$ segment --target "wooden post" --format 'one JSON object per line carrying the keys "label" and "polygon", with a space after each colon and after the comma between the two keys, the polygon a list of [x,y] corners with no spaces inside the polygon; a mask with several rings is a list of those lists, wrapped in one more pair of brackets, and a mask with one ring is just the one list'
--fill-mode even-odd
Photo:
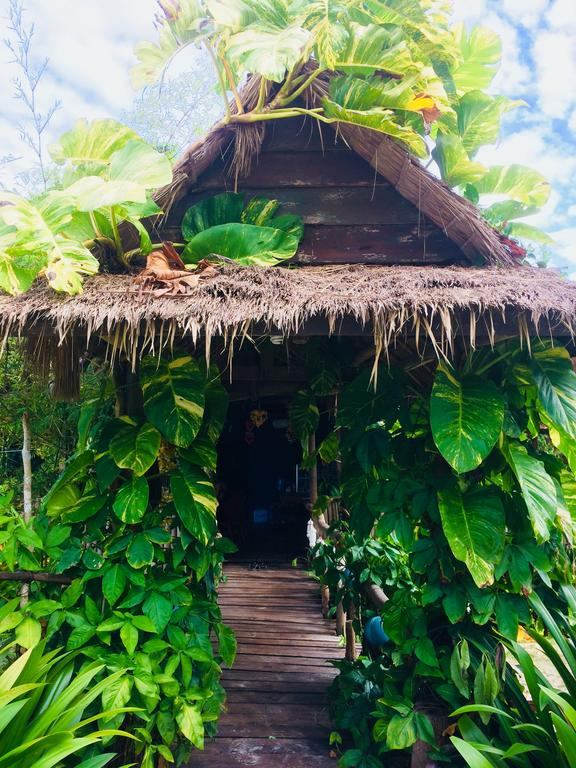
{"label": "wooden post", "polygon": [[[310,502],[312,510],[318,499],[318,473],[317,462],[315,459],[310,468]],[[321,592],[322,614],[325,619],[328,619],[330,604],[330,595],[329,588],[325,585],[321,585]],[[314,432],[309,437],[308,448],[310,456],[313,456],[316,450],[316,437]],[[321,538],[326,538],[323,534]]]}
{"label": "wooden post", "polygon": [[347,661],[355,661],[356,657],[356,638],[353,624],[356,614],[356,610],[354,604],[350,604],[346,617],[345,628],[345,634],[346,646],[345,657]]}
{"label": "wooden post", "polygon": [[340,600],[337,606],[336,617],[336,631],[338,636],[343,636],[345,632],[346,622],[346,614],[344,610],[342,601]]}

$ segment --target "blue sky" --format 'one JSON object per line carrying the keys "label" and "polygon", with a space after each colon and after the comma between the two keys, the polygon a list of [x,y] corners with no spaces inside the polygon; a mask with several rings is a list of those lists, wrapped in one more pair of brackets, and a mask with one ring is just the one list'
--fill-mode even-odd
{"label": "blue sky", "polygon": [[[467,23],[482,23],[501,34],[504,48],[503,66],[494,86],[495,91],[526,100],[528,105],[507,117],[500,143],[483,150],[479,160],[489,164],[522,163],[534,167],[546,175],[553,184],[553,195],[545,210],[530,222],[547,230],[558,243],[554,261],[576,280],[576,0],[455,0],[455,16]],[[140,40],[154,37],[153,21],[156,5],[155,0],[24,0],[29,19],[36,24],[35,52],[38,57],[49,56],[50,62],[42,95],[47,101],[58,97],[63,103],[51,126],[50,141],[82,117],[120,117],[136,97],[129,83],[129,69],[133,62],[133,45]],[[22,116],[21,105],[12,98],[11,71],[8,52],[0,49],[0,156],[11,154],[21,158],[3,169],[3,182],[9,185],[10,175],[30,165],[30,158],[20,142],[17,125]],[[4,29],[8,10],[8,0],[0,0],[0,23]]]}

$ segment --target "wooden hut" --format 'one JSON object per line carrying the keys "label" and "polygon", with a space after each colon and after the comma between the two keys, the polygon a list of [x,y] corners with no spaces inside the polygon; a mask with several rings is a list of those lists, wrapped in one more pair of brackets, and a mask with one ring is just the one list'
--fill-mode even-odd
{"label": "wooden hut", "polygon": [[[200,281],[195,290],[180,294],[141,287],[131,275],[103,274],[87,280],[82,296],[66,297],[40,285],[18,297],[0,297],[0,336],[27,336],[32,359],[52,368],[56,394],[71,396],[77,390],[80,366],[87,352],[103,348],[111,358],[123,358],[135,365],[142,354],[156,354],[176,343],[207,353],[222,369],[233,400],[263,412],[287,402],[305,381],[297,351],[313,336],[348,338],[356,347],[357,360],[424,357],[449,359],[459,348],[491,344],[504,337],[518,337],[527,343],[534,336],[573,339],[576,314],[576,286],[554,271],[521,266],[522,250],[486,224],[476,207],[450,190],[393,140],[359,127],[323,128],[304,117],[245,129],[219,126],[187,151],[176,168],[174,183],[157,196],[167,214],[155,225],[158,238],[179,242],[181,218],[190,204],[230,188],[279,200],[286,211],[302,216],[306,232],[296,257],[288,266],[270,268],[222,266],[218,275]],[[281,597],[294,575],[281,574],[272,586],[267,573],[249,575],[245,583],[228,587],[224,601],[232,621],[239,625],[241,643],[255,636],[245,622],[247,602],[252,606],[249,619],[264,642],[244,658],[272,654],[256,676],[250,696],[237,698],[245,707],[223,732],[237,752],[220,747],[205,764],[216,765],[330,765],[312,749],[294,747],[311,737],[310,726],[302,722],[303,708],[326,679],[310,661],[309,635],[303,630],[308,649],[300,651],[297,636],[276,651],[273,634],[262,630],[267,618],[289,628],[270,606]],[[281,692],[284,710],[266,726],[250,724],[249,702],[276,701],[280,676],[293,666],[294,675]],[[294,591],[287,612],[300,608],[302,625],[311,622],[306,604],[315,600],[306,584]],[[246,660],[231,683],[232,689],[245,690]],[[319,657],[336,651],[324,634],[317,648]],[[268,726],[276,741],[261,744],[257,733]],[[278,756],[267,763],[261,755],[276,750]],[[300,721],[294,723],[292,705],[298,705]]]}

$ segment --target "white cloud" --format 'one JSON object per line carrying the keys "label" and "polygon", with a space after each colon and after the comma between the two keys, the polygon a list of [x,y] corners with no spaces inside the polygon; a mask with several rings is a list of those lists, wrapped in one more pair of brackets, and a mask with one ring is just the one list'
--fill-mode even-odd
{"label": "white cloud", "polygon": [[505,20],[502,16],[492,12],[482,19],[482,24],[495,32],[500,36],[502,43],[502,64],[494,82],[493,88],[495,92],[502,93],[511,97],[518,97],[523,95],[530,87],[533,77],[528,66],[522,62],[520,54],[521,50],[521,44],[518,31],[512,24]]}
{"label": "white cloud", "polygon": [[541,15],[547,8],[548,4],[548,0],[503,0],[502,4],[504,11],[508,14],[518,23],[526,27],[534,27],[539,24]]}
{"label": "white cloud", "polygon": [[560,32],[545,31],[539,33],[536,37],[533,48],[533,57],[536,64],[536,79],[540,106],[545,113],[556,118],[567,117],[576,104],[576,94],[572,85],[573,79],[576,72],[576,39],[573,35]]}
{"label": "white cloud", "polygon": [[485,15],[487,11],[487,0],[455,0],[454,5],[454,18],[458,21],[475,21]]}
{"label": "white cloud", "polygon": [[562,30],[566,32],[570,31],[576,31],[576,3],[572,0],[555,0],[546,15],[546,20],[550,26]]}
{"label": "white cloud", "polygon": [[[560,262],[563,266],[567,266],[573,270],[576,265],[576,227],[571,227],[549,233],[558,244],[554,249]],[[572,280],[576,279],[576,271],[569,276]]]}

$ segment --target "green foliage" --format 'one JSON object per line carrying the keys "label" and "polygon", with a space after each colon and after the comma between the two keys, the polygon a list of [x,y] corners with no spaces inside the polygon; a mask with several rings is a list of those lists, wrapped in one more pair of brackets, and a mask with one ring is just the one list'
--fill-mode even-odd
{"label": "green foliage", "polygon": [[[455,712],[461,737],[453,736],[451,742],[470,767],[499,768],[514,766],[521,768],[569,768],[574,765],[576,754],[576,635],[566,615],[569,607],[564,603],[561,610],[548,609],[537,595],[532,595],[531,604],[546,633],[532,629],[530,634],[550,667],[557,674],[565,688],[562,692],[553,688],[546,676],[537,668],[529,651],[517,642],[507,643],[510,659],[503,675],[503,684],[491,703],[480,702],[460,708]],[[493,665],[487,664],[486,669],[492,668],[492,676],[499,675]],[[518,679],[517,670],[521,672],[524,682]],[[476,714],[480,719],[480,724],[475,721]],[[567,594],[573,599],[573,590]]]}
{"label": "green foliage", "polygon": [[19,515],[6,512],[0,516],[0,568],[49,571],[71,577],[72,583],[65,589],[53,584],[33,583],[29,602],[20,609],[14,604],[0,623],[0,632],[15,632],[18,644],[31,648],[42,638],[51,645],[75,651],[85,664],[98,661],[95,680],[114,672],[114,677],[96,686],[104,710],[134,707],[139,711],[101,717],[104,729],[124,727],[138,739],[134,748],[138,764],[151,768],[161,759],[182,763],[194,745],[201,748],[205,735],[212,736],[225,699],[219,680],[222,663],[232,664],[236,648],[232,632],[222,624],[215,593],[224,553],[235,548],[217,535],[215,491],[203,461],[222,430],[227,395],[212,372],[204,370],[189,356],[164,361],[143,360],[140,378],[143,394],[144,411],[116,418],[107,396],[86,406],[79,448],[45,498],[39,514],[27,525]]}
{"label": "green foliage", "polygon": [[217,255],[241,265],[270,266],[294,257],[303,233],[303,225],[300,217],[289,215],[276,215],[280,205],[277,201],[259,197],[253,198],[245,206],[243,194],[225,192],[203,200],[188,209],[183,217],[182,228],[183,236],[187,243],[182,254],[184,262],[195,264],[204,259]]}
{"label": "green foliage", "polygon": [[63,169],[64,189],[48,191],[32,201],[6,192],[0,198],[0,288],[9,293],[25,292],[37,277],[44,276],[55,290],[73,294],[81,293],[83,277],[98,272],[100,264],[93,251],[97,245],[108,249],[121,265],[126,265],[130,255],[124,253],[118,224],[125,222],[135,228],[140,236],[140,250],[145,253],[151,250],[150,236],[140,220],[161,212],[149,196],[152,190],[170,183],[172,176],[170,161],[147,144],[134,132],[112,120],[96,120],[91,123],[80,121],[51,148],[52,157]]}
{"label": "green foliage", "polygon": [[[112,737],[133,738],[127,733],[112,729],[97,728],[97,721],[108,721],[135,710],[128,708],[98,708],[98,701],[107,687],[112,686],[124,675],[124,669],[103,676],[104,665],[96,662],[88,663],[79,668],[73,654],[45,650],[46,642],[36,644],[21,655],[17,654],[14,640],[3,646],[0,652],[0,704],[0,764],[16,768],[57,768],[61,766],[75,766],[79,768],[103,768],[115,757],[114,753],[102,753],[101,749]],[[6,626],[17,610],[18,599],[5,604],[0,610],[0,626]],[[98,749],[100,757],[88,758],[94,749]]]}
{"label": "green foliage", "polygon": [[[227,110],[223,124],[240,124],[305,115],[324,123],[344,123],[367,128],[393,137],[419,157],[427,157],[431,138],[435,143],[433,154],[444,181],[477,203],[483,203],[483,195],[504,195],[503,203],[489,204],[484,208],[487,218],[505,234],[538,242],[547,237],[534,227],[518,226],[517,218],[526,214],[524,209],[544,205],[551,187],[534,171],[517,165],[504,168],[487,168],[474,159],[480,147],[498,142],[503,115],[525,103],[486,93],[500,67],[501,45],[498,35],[482,27],[469,30],[462,24],[452,26],[448,4],[441,0],[414,0],[391,3],[373,0],[359,4],[345,0],[303,3],[286,0],[209,0],[160,3],[164,13],[159,22],[159,43],[142,43],[135,50],[140,63],[133,69],[133,83],[138,88],[158,82],[178,52],[189,45],[204,46],[211,54]],[[263,78],[258,102],[247,111],[242,105],[237,86],[249,74]],[[302,106],[300,97],[318,78],[331,77],[327,95],[312,109]],[[227,103],[231,92],[239,109],[233,114]]]}
{"label": "green foliage", "polygon": [[469,375],[459,379],[446,368],[440,368],[436,376],[430,403],[430,422],[435,443],[445,459],[457,472],[462,473],[473,470],[483,462],[492,450],[501,432],[504,418],[504,399],[494,384],[477,376]]}
{"label": "green foliage", "polygon": [[[471,703],[492,707],[503,689],[500,665],[494,663],[498,635],[515,643],[519,626],[531,626],[538,593],[550,601],[573,579],[572,540],[573,439],[566,431],[566,415],[576,402],[572,391],[576,381],[567,350],[536,343],[531,353],[511,342],[463,357],[456,369],[440,363],[435,372],[424,370],[408,379],[403,371],[379,371],[376,390],[371,389],[367,371],[340,391],[335,426],[339,433],[340,487],[332,491],[345,512],[345,519],[336,525],[332,538],[317,546],[313,566],[322,583],[328,584],[336,602],[355,603],[357,634],[375,611],[367,599],[366,584],[381,586],[389,599],[379,612],[389,643],[380,649],[364,648],[368,655],[353,663],[338,663],[341,673],[334,687],[332,709],[337,730],[350,732],[355,748],[344,753],[343,760],[377,758],[389,750],[409,748],[416,738],[434,741],[424,711],[446,711]],[[306,415],[312,392],[297,395],[293,411]],[[314,423],[302,418],[303,431],[314,429]]]}

